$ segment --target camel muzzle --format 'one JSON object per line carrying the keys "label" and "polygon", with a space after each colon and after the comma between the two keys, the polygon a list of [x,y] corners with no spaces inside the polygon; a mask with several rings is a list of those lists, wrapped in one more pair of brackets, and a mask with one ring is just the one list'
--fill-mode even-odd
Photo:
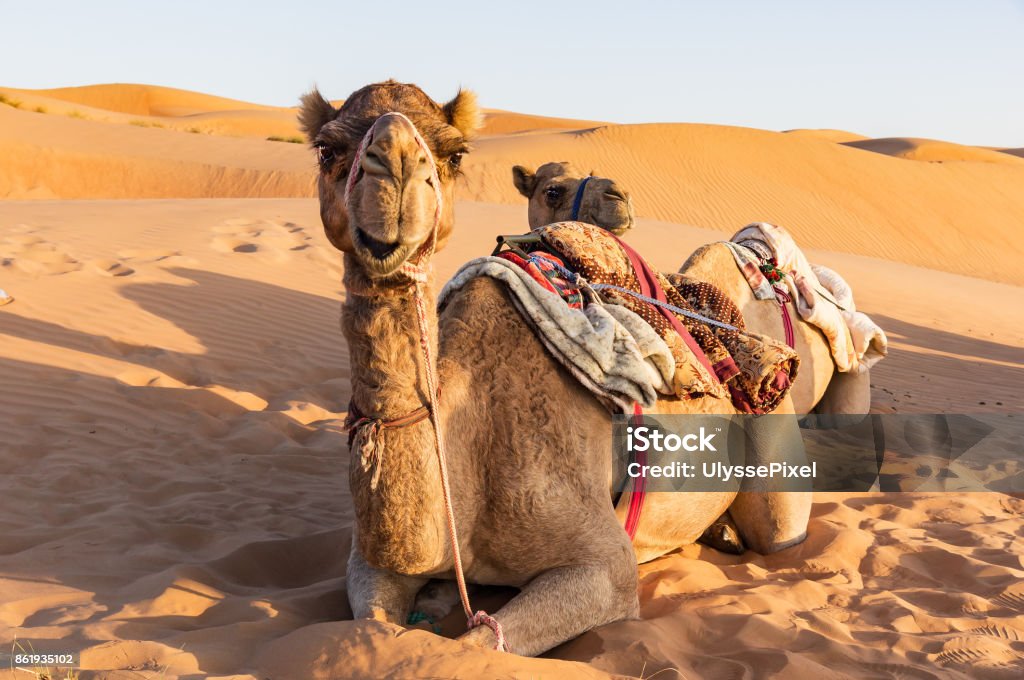
{"label": "camel muzzle", "polygon": [[[415,267],[425,263],[433,251],[441,218],[443,202],[437,164],[429,147],[413,122],[400,112],[388,112],[379,117],[366,132],[354,156],[346,184],[344,199],[356,251],[371,278],[387,277],[412,264],[408,261],[418,252],[420,262]],[[367,175],[378,181],[388,178],[398,183],[400,195],[408,182],[423,178],[433,191],[435,203],[431,227],[426,240],[418,244],[403,244],[400,233],[393,241],[377,239],[356,224],[358,217],[353,208],[353,188]],[[410,134],[415,149],[408,153],[400,138],[400,134]],[[381,130],[385,120],[388,126]]]}

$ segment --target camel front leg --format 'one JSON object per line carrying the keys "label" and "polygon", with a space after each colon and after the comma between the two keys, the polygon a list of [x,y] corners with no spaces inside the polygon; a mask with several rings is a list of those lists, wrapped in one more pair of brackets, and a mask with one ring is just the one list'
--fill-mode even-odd
{"label": "camel front leg", "polygon": [[404,626],[407,622],[409,614],[417,594],[429,579],[402,575],[373,567],[367,563],[358,550],[354,538],[347,569],[347,587],[349,603],[355,619],[371,619],[388,622]]}
{"label": "camel front leg", "polygon": [[868,370],[857,373],[834,373],[821,399],[814,408],[814,421],[819,428],[839,428],[855,425],[869,414],[871,405],[870,374]]}
{"label": "camel front leg", "polygon": [[[637,576],[634,554],[629,547],[620,563],[567,566],[553,569],[538,575],[515,598],[493,615],[502,626],[508,651],[525,656],[538,655],[595,627],[638,615]],[[496,641],[495,633],[485,625],[466,632],[460,639],[485,648],[494,648]]]}
{"label": "camel front leg", "polygon": [[[812,480],[787,480],[780,483],[760,478],[744,479],[744,490],[739,493],[728,509],[747,547],[762,554],[772,553],[801,542],[805,539],[812,503]],[[783,462],[793,465],[805,465],[806,456],[797,418],[792,411],[792,402],[788,397],[775,413],[760,416],[746,421],[748,441],[745,465],[766,466],[774,462]]]}

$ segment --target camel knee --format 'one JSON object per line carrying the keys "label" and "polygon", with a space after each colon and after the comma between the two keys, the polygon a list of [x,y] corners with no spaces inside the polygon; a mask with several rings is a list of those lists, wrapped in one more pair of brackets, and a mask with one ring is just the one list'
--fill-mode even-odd
{"label": "camel knee", "polygon": [[811,492],[740,492],[729,509],[744,542],[748,548],[762,554],[774,553],[802,542],[806,537],[812,502]]}

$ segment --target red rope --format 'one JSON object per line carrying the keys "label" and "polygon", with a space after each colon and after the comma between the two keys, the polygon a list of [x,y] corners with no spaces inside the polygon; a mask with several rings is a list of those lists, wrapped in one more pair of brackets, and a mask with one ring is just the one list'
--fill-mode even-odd
{"label": "red rope", "polygon": [[795,349],[795,334],[792,320],[787,303],[791,302],[792,298],[781,287],[774,287],[780,306],[784,329],[786,342],[790,347]]}
{"label": "red rope", "polygon": [[[645,476],[641,475],[634,478],[629,505],[625,522],[625,529],[631,541],[635,538],[644,504],[646,480]],[[638,426],[642,424],[643,411],[639,403],[634,403],[633,425]],[[636,452],[636,457],[634,461],[642,466],[646,464],[646,452]]]}

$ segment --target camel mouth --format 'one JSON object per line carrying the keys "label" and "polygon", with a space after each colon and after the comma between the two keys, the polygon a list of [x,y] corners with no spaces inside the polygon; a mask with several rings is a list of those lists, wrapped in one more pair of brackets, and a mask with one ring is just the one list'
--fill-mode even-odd
{"label": "camel mouth", "polygon": [[631,214],[624,210],[622,214],[611,220],[601,220],[596,225],[617,236],[621,236],[634,227],[635,220]]}
{"label": "camel mouth", "polygon": [[389,243],[373,238],[363,230],[357,228],[357,234],[363,246],[377,259],[385,259],[395,251],[401,245],[397,242]]}
{"label": "camel mouth", "polygon": [[379,240],[366,233],[363,229],[356,227],[353,231],[356,250],[371,277],[383,277],[394,273],[406,262],[412,253],[413,246],[398,242],[390,243]]}

